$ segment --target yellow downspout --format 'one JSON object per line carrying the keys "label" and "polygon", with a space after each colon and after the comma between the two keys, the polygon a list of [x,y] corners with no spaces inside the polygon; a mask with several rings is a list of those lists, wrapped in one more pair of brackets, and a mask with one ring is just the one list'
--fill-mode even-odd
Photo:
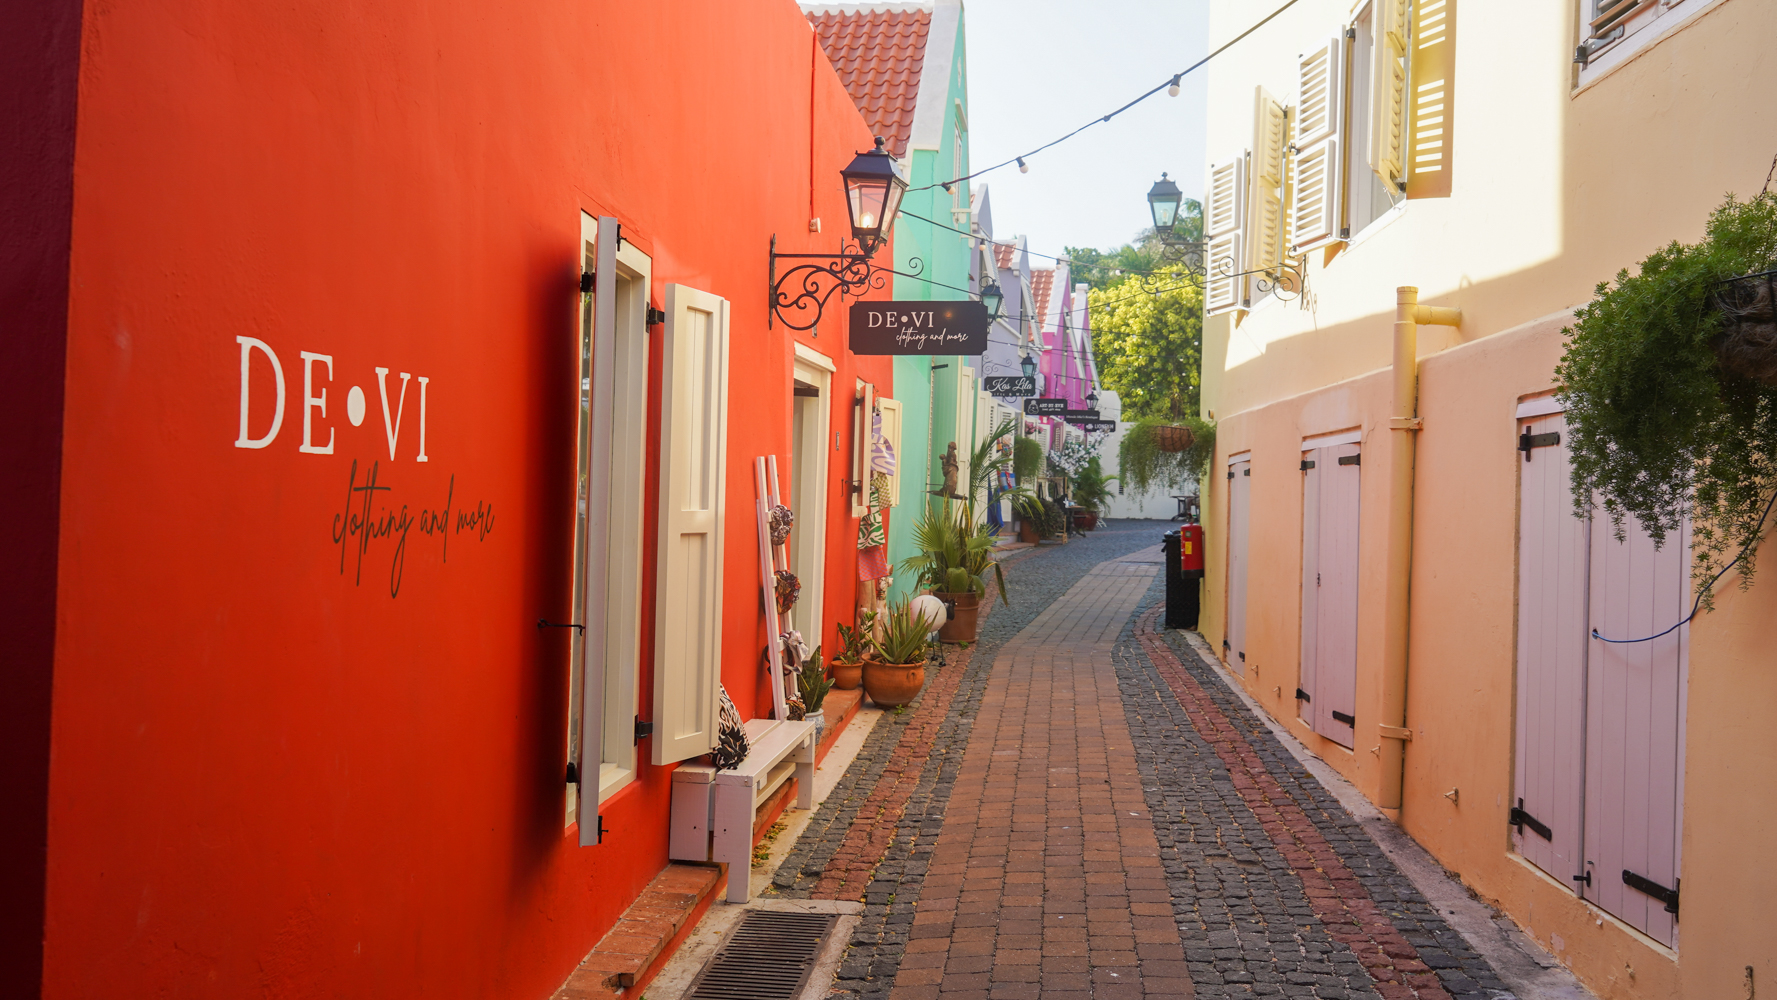
{"label": "yellow downspout", "polygon": [[1405,744],[1412,736],[1406,725],[1406,708],[1416,433],[1422,425],[1417,413],[1417,324],[1458,326],[1461,318],[1459,309],[1418,305],[1418,288],[1404,285],[1397,289],[1397,311],[1394,326],[1393,393],[1390,423],[1390,469],[1385,606],[1385,643],[1382,673],[1382,707],[1378,733],[1381,776],[1378,805],[1398,822],[1402,801]]}

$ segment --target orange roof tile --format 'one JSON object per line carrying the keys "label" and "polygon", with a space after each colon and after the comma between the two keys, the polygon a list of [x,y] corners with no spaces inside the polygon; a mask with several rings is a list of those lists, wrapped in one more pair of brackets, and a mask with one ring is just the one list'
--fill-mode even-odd
{"label": "orange roof tile", "polygon": [[994,258],[996,267],[1001,270],[1011,269],[1016,253],[1016,246],[1009,243],[994,243]]}
{"label": "orange roof tile", "polygon": [[931,17],[930,10],[872,10],[868,5],[812,7],[805,12],[823,48],[874,135],[883,137],[890,153],[899,158],[907,154]]}
{"label": "orange roof tile", "polygon": [[1034,269],[1031,274],[1031,281],[1034,309],[1032,318],[1040,330],[1046,320],[1048,307],[1055,274],[1054,269]]}

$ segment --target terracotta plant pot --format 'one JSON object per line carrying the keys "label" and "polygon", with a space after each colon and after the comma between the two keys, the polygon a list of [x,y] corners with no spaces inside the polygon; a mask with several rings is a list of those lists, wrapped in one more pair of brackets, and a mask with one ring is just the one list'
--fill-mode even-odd
{"label": "terracotta plant pot", "polygon": [[835,687],[840,690],[856,690],[862,682],[863,672],[863,662],[846,663],[838,660],[832,660],[830,665]]}
{"label": "terracotta plant pot", "polygon": [[865,692],[876,705],[883,708],[893,708],[911,703],[922,689],[925,678],[925,662],[906,664],[890,664],[867,659],[862,666],[862,681]]}
{"label": "terracotta plant pot", "polygon": [[1019,520],[1018,525],[1018,535],[1021,542],[1029,544],[1036,544],[1040,539],[1037,529],[1030,520]]}
{"label": "terracotta plant pot", "polygon": [[953,607],[952,617],[939,628],[940,640],[946,642],[975,642],[978,629],[979,596],[971,592],[961,593],[937,593],[933,595]]}
{"label": "terracotta plant pot", "polygon": [[1081,515],[1081,524],[1082,530],[1090,531],[1095,530],[1098,524],[1099,515],[1094,512],[1087,511]]}
{"label": "terracotta plant pot", "polygon": [[1152,432],[1156,447],[1161,451],[1171,453],[1183,452],[1193,444],[1193,435],[1188,428],[1180,426],[1159,426],[1153,428]]}

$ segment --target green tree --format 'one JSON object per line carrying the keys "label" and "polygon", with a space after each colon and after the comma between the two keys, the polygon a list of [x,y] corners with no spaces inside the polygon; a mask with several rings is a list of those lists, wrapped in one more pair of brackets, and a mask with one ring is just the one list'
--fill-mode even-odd
{"label": "green tree", "polygon": [[1196,416],[1199,410],[1203,311],[1201,290],[1185,278],[1180,268],[1171,266],[1145,283],[1133,277],[1089,293],[1094,353],[1101,383],[1118,393],[1123,405],[1122,420],[1154,418],[1174,420]]}
{"label": "green tree", "polygon": [[[1106,289],[1119,283],[1132,274],[1142,274],[1163,269],[1162,246],[1153,229],[1144,229],[1131,243],[1105,252],[1086,247],[1065,247],[1064,252],[1071,262],[1070,279],[1076,282],[1085,282],[1094,290]],[[1173,230],[1174,240],[1195,241],[1201,240],[1202,226],[1201,204],[1188,198],[1181,205],[1179,219]]]}

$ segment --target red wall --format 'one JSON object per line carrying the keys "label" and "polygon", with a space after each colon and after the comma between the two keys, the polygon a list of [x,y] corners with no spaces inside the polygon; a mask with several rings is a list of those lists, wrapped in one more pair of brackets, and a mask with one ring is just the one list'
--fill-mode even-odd
{"label": "red wall", "polygon": [[0,699],[0,845],[0,997],[36,997],[41,974],[52,679],[56,612],[56,563],[77,79],[81,16],[78,0],[0,5],[0,133],[0,304],[0,439],[0,514],[12,528],[0,550],[0,636],[4,636],[4,694]]}
{"label": "red wall", "polygon": [[[653,258],[656,305],[669,281],[706,289],[733,302],[724,680],[741,707],[764,705],[751,458],[789,452],[791,338],[766,326],[766,249],[829,250],[844,227],[837,172],[870,137],[791,0],[781,2],[245,4],[208,0],[133,0],[91,6],[82,25],[59,550],[44,988],[46,997],[548,996],[665,861],[668,770],[652,768],[606,803],[606,843],[586,849],[562,825],[567,637],[533,623],[568,619],[579,212],[618,217],[625,238]],[[240,335],[275,349],[287,379],[283,426],[268,448],[237,448]],[[336,520],[374,464],[381,506],[416,516],[404,538],[335,541]],[[839,321],[811,344],[840,363],[832,426],[849,442],[852,378],[890,385],[889,360],[846,357]],[[852,538],[835,453],[827,608],[838,614],[853,603]],[[334,433],[333,455],[303,454],[303,350],[333,356],[326,418],[315,412],[316,445]],[[423,465],[416,382],[409,385],[396,457],[387,448],[374,367],[386,367],[394,407],[401,371],[427,377]],[[272,420],[270,367],[255,354],[251,434]],[[650,485],[643,652],[651,653],[655,490]],[[367,394],[362,427],[344,418],[350,386]],[[452,525],[444,536],[424,530],[449,495]],[[457,530],[456,517],[480,510],[492,530]],[[641,713],[650,716],[652,661],[645,661]],[[657,442],[659,363],[654,351],[651,378]],[[812,209],[827,235],[806,233]]]}

